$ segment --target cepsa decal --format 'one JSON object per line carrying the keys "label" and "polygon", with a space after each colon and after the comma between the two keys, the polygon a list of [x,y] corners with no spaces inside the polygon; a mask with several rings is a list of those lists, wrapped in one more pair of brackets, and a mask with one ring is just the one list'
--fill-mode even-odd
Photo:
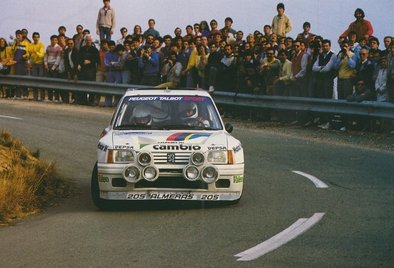
{"label": "cepsa decal", "polygon": [[217,146],[213,145],[211,146],[210,146],[206,149],[211,150],[219,150],[217,151],[223,150],[227,150],[227,147],[225,146]]}
{"label": "cepsa decal", "polygon": [[134,146],[128,145],[116,145],[115,144],[114,149],[125,150],[130,150],[134,149]]}

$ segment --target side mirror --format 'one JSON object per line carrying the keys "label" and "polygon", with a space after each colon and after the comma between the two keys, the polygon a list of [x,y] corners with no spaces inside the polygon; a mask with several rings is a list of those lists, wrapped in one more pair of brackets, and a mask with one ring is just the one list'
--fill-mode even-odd
{"label": "side mirror", "polygon": [[228,123],[226,123],[225,126],[226,131],[229,133],[231,133],[233,131],[233,127],[232,124]]}

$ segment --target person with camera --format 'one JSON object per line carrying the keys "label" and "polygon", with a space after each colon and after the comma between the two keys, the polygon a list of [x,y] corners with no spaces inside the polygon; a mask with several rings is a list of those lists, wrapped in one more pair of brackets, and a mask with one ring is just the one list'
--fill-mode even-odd
{"label": "person with camera", "polygon": [[345,39],[340,45],[342,50],[338,53],[335,64],[335,68],[338,72],[338,80],[337,85],[338,99],[344,99],[348,96],[352,94],[353,92],[354,79],[356,75],[356,63],[353,59],[354,53],[350,49],[349,42]]}
{"label": "person with camera", "polygon": [[154,86],[158,85],[159,84],[160,66],[159,57],[157,53],[158,52],[153,51],[151,46],[149,46],[145,45],[143,49],[141,51],[141,56],[138,63],[139,67],[142,72],[142,77],[141,84],[145,85]]}
{"label": "person with camera", "polygon": [[183,69],[182,63],[177,60],[177,53],[173,51],[167,59],[165,60],[164,65],[161,71],[162,75],[163,76],[167,77],[167,81],[155,87],[158,88],[177,88],[180,83],[181,75],[182,67]]}

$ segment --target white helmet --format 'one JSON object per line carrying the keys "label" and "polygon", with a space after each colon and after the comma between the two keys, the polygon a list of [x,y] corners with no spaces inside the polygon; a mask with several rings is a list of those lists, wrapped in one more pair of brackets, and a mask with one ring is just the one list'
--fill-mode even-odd
{"label": "white helmet", "polygon": [[152,121],[152,117],[149,108],[148,108],[144,105],[140,104],[134,108],[133,115],[133,121],[135,125],[139,125],[142,126],[146,125],[147,126],[151,125]]}
{"label": "white helmet", "polygon": [[178,110],[182,119],[184,120],[197,118],[198,116],[198,108],[196,103],[194,102],[183,102],[179,104]]}

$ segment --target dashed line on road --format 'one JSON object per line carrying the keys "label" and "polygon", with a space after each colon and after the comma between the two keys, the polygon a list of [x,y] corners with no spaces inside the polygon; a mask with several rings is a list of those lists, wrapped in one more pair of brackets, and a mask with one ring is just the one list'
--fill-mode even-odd
{"label": "dashed line on road", "polygon": [[24,120],[22,118],[10,116],[2,115],[0,115],[0,118],[4,118],[18,120]]}
{"label": "dashed line on road", "polygon": [[308,218],[301,218],[299,219],[289,227],[271,238],[249,249],[235,255],[234,256],[238,258],[237,261],[249,261],[254,260],[272,251],[289,242],[305,232],[319,222],[323,217],[326,214],[321,212],[319,213],[315,213],[312,217]]}
{"label": "dashed line on road", "polygon": [[300,171],[297,171],[293,170],[292,172],[305,177],[311,181],[315,184],[316,188],[328,188],[328,185],[323,182],[319,179],[314,176],[311,175]]}

